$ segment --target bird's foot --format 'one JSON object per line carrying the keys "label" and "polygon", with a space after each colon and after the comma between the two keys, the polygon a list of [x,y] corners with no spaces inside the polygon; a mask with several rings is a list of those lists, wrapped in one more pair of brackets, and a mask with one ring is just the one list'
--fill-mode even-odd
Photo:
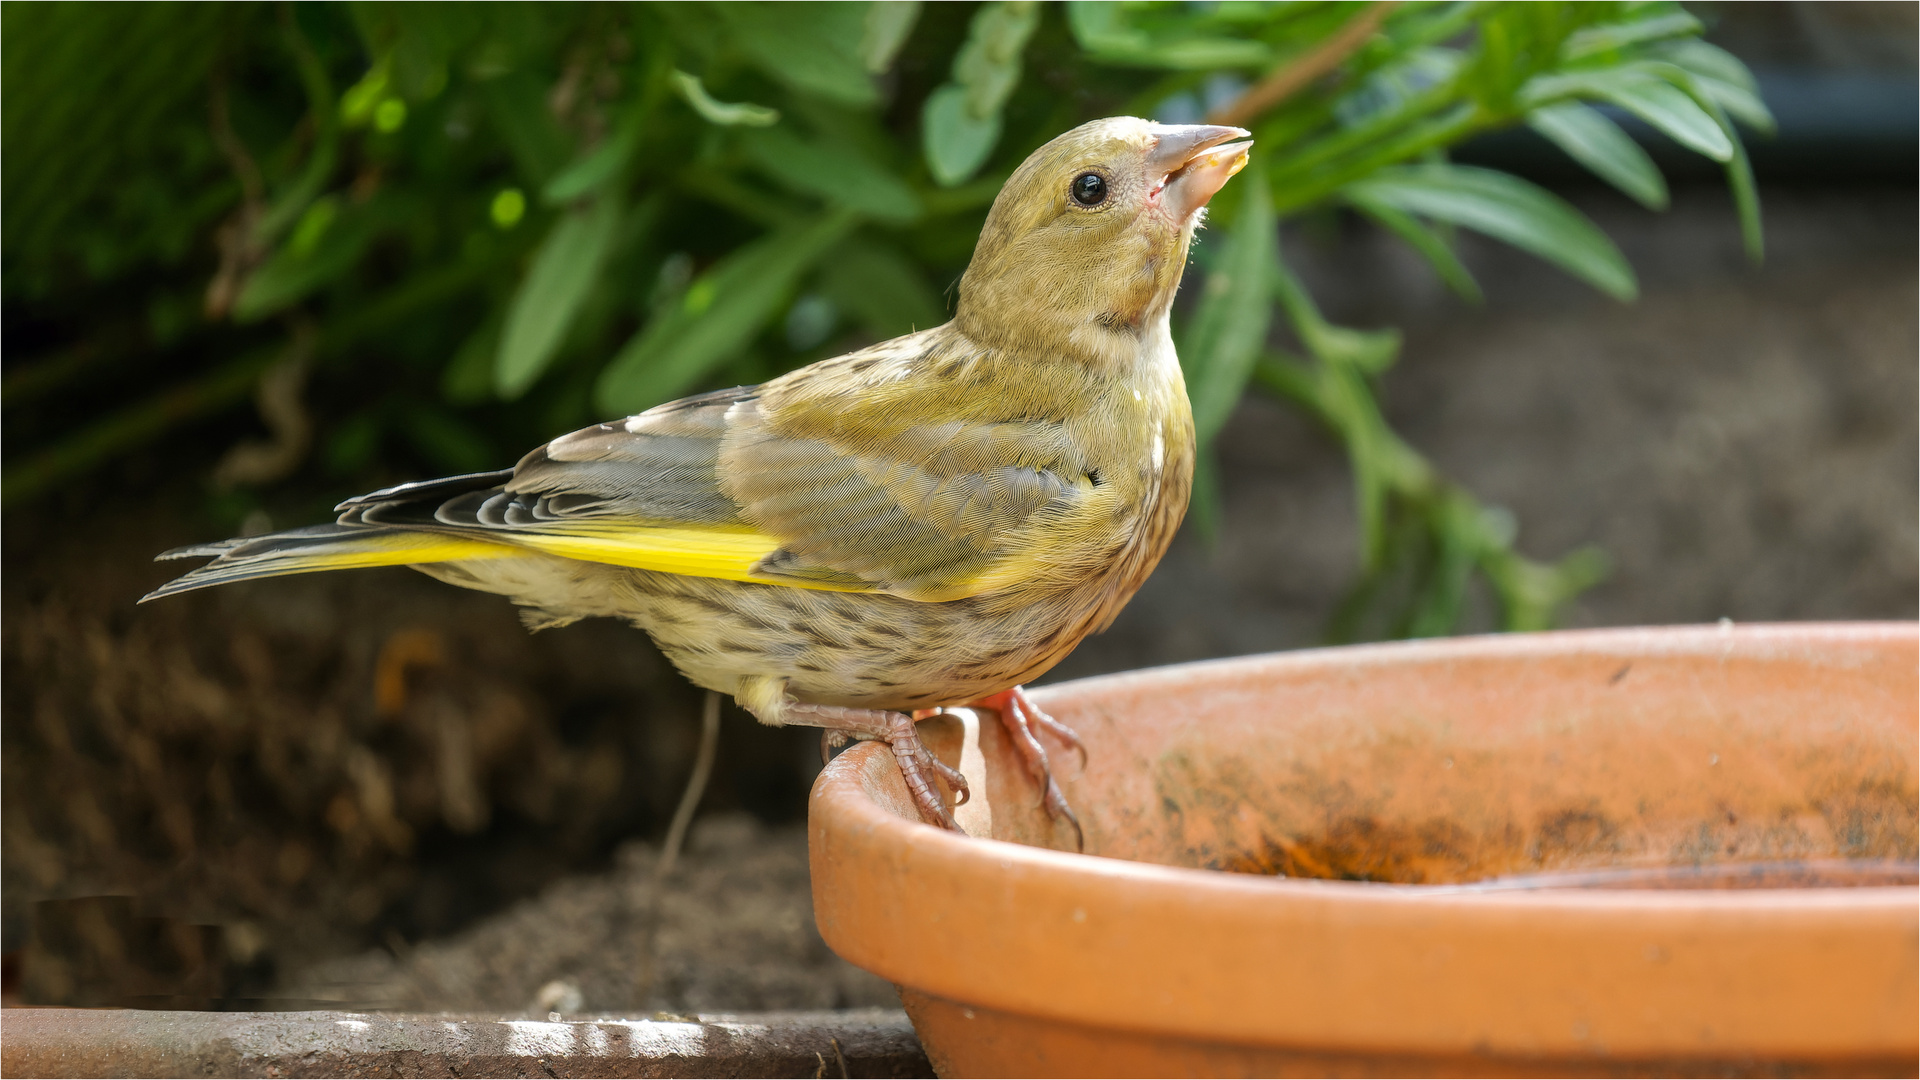
{"label": "bird's foot", "polygon": [[1083,769],[1087,761],[1086,750],[1077,733],[1040,710],[1021,687],[1017,686],[971,703],[970,707],[990,709],[997,713],[1010,736],[1012,743],[1043,792],[1043,804],[1051,818],[1058,821],[1063,819],[1074,828],[1077,850],[1084,851],[1084,830],[1053,776],[1047,752],[1035,734],[1035,728],[1045,731],[1079,751]]}
{"label": "bird's foot", "polygon": [[834,752],[852,740],[845,732],[822,728],[821,733],[820,754],[822,767],[830,764]]}
{"label": "bird's foot", "polygon": [[781,712],[780,723],[823,727],[823,757],[832,746],[853,739],[887,741],[919,813],[924,821],[957,832],[962,831],[934,787],[933,777],[941,779],[955,795],[957,805],[964,805],[971,793],[963,775],[934,756],[920,741],[913,716],[899,712],[787,702]]}

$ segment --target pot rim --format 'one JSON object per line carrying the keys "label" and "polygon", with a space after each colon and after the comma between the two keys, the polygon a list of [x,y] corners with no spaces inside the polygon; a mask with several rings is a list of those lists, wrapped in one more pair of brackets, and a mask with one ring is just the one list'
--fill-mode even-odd
{"label": "pot rim", "polygon": [[[1273,878],[1120,860],[950,834],[899,816],[876,793],[900,782],[887,748],[871,743],[840,755],[816,781],[810,815],[816,913],[825,939],[842,956],[889,979],[948,1000],[1078,1023],[1239,1043],[1432,1053],[1657,1058],[1735,1052],[1796,1059],[1867,1053],[1920,1054],[1915,1018],[1920,891],[1901,888],[1466,892],[1456,887]],[[1075,681],[1035,692],[1040,701],[1119,688],[1168,692],[1236,670],[1301,669],[1560,655],[1811,657],[1842,664],[1909,647],[1920,659],[1920,623],[1720,626],[1560,631],[1340,647],[1196,663]],[[1050,951],[1070,961],[1036,969],[1026,958]],[[1160,972],[1152,986],[1133,975]]]}

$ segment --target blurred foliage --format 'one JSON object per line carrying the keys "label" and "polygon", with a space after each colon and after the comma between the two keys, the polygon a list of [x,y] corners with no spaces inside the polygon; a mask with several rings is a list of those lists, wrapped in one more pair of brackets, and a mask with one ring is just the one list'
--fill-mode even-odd
{"label": "blurred foliage", "polygon": [[[942,321],[988,205],[1008,172],[1038,144],[1086,119],[1118,113],[1245,124],[1257,137],[1255,164],[1223,197],[1175,326],[1204,443],[1250,385],[1276,393],[1331,429],[1352,459],[1364,574],[1334,626],[1335,637],[1445,633],[1458,624],[1475,573],[1493,589],[1509,628],[1535,628],[1605,571],[1592,550],[1543,565],[1516,553],[1514,521],[1448,481],[1386,426],[1375,390],[1400,348],[1396,332],[1330,325],[1285,263],[1276,223],[1307,212],[1356,211],[1406,240],[1467,301],[1480,290],[1453,251],[1453,229],[1470,229],[1530,252],[1621,301],[1635,296],[1634,271],[1604,234],[1562,199],[1515,176],[1448,163],[1446,148],[1488,129],[1528,124],[1606,182],[1654,210],[1668,198],[1660,172],[1608,115],[1630,114],[1726,168],[1752,255],[1762,244],[1753,180],[1734,120],[1763,131],[1772,123],[1742,63],[1700,39],[1700,23],[1674,3],[919,3],[5,5],[0,64],[5,148],[0,287],[5,313],[6,502],[19,506],[187,425],[242,415],[251,393],[267,436],[232,448],[208,482],[230,510],[291,479],[335,495],[424,470],[492,469],[554,434],[709,386],[751,382],[858,345]],[[1195,514],[1209,528],[1222,512],[1205,450]]]}

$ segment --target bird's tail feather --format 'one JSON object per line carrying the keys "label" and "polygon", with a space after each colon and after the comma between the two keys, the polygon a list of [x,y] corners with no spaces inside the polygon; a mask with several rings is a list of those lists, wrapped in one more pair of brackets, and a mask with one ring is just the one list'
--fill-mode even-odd
{"label": "bird's tail feather", "polygon": [[212,556],[214,561],[164,585],[143,597],[141,602],[215,585],[268,577],[347,568],[419,564],[521,555],[526,552],[513,546],[431,532],[335,524],[172,549],[157,556],[157,560]]}

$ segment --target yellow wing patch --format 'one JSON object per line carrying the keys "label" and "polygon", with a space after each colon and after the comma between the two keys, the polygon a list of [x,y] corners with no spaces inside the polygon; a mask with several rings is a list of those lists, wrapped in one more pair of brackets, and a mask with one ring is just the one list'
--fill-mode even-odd
{"label": "yellow wing patch", "polygon": [[756,564],[779,549],[780,541],[750,527],[723,525],[696,526],[623,523],[595,524],[569,525],[566,530],[532,529],[497,534],[506,542],[555,556],[668,573],[828,591],[872,591],[872,585],[754,574]]}
{"label": "yellow wing patch", "polygon": [[508,545],[435,533],[411,532],[354,537],[349,550],[319,550],[306,554],[285,554],[276,558],[276,565],[284,566],[283,573],[455,561],[516,556],[520,553]]}

